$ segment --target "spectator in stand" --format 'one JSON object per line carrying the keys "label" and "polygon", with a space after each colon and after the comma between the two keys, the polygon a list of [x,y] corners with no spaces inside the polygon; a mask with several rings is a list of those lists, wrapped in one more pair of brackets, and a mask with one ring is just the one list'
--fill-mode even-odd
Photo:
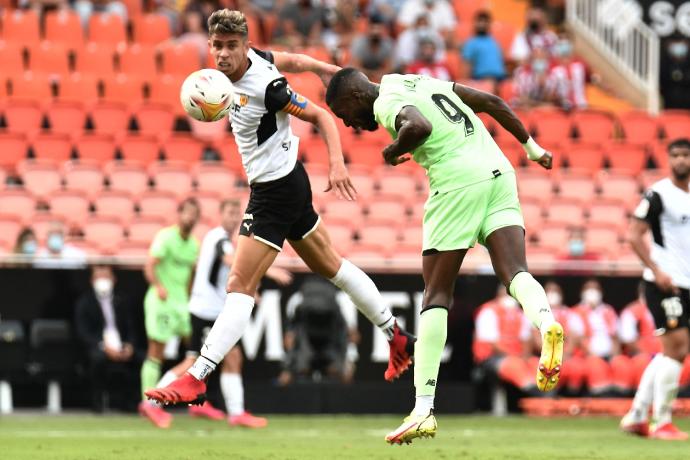
{"label": "spectator in stand", "polygon": [[96,266],[91,269],[91,286],[77,301],[74,319],[76,335],[83,348],[88,362],[92,396],[92,409],[96,412],[102,412],[107,406],[106,399],[111,391],[119,393],[121,397],[121,409],[133,411],[138,400],[138,372],[142,358],[142,353],[135,353],[134,342],[134,330],[128,305],[123,297],[115,292],[115,277],[110,266]]}
{"label": "spectator in stand", "polygon": [[417,59],[407,66],[406,73],[416,74],[429,76],[441,80],[449,81],[453,80],[453,72],[450,68],[445,60],[437,61],[436,58],[437,54],[436,49],[436,44],[433,37],[426,37],[422,36],[419,43]]}
{"label": "spectator in stand", "polygon": [[295,2],[289,2],[280,10],[279,17],[279,27],[276,33],[276,42],[292,47],[309,46],[314,46],[320,44],[321,39],[322,25],[325,18],[325,11],[319,1],[317,5],[312,5],[312,0],[298,0]]}
{"label": "spectator in stand", "polygon": [[258,21],[261,30],[261,34],[267,41],[271,40],[274,29],[278,23],[278,13],[283,8],[285,1],[283,0],[254,0],[248,1],[244,0],[242,3],[246,3],[246,5],[238,5],[237,9],[244,12],[247,15],[255,16]]}
{"label": "spectator in stand", "polygon": [[38,242],[35,234],[33,230],[28,227],[24,227],[20,232],[18,236],[13,250],[14,254],[28,257],[32,257],[36,254],[38,247]]}
{"label": "spectator in stand", "polygon": [[660,67],[660,87],[665,109],[690,109],[690,48],[688,38],[675,38],[667,41],[662,48]]}
{"label": "spectator in stand", "polygon": [[180,44],[192,44],[198,49],[199,55],[199,60],[200,68],[207,68],[208,44],[208,34],[203,25],[203,16],[201,12],[197,10],[186,10],[182,15],[182,34],[174,40]]}
{"label": "spectator in stand", "polygon": [[511,45],[509,56],[512,61],[519,63],[523,63],[529,60],[533,52],[538,49],[545,50],[547,58],[552,54],[553,48],[558,40],[557,36],[553,31],[549,30],[544,11],[539,8],[530,8],[527,13],[526,24],[527,28],[516,36]]}
{"label": "spectator in stand", "polygon": [[475,321],[475,331],[473,345],[473,353],[476,364],[489,374],[527,393],[536,393],[535,375],[534,371],[538,363],[538,358],[531,353],[534,345],[532,340],[531,325],[514,298],[508,295],[504,286],[500,284],[497,290],[497,296],[479,307]]}
{"label": "spectator in stand", "polygon": [[554,53],[555,61],[551,73],[553,79],[559,86],[556,91],[561,96],[562,106],[565,110],[576,109],[585,109],[588,105],[586,94],[586,86],[589,82],[596,84],[601,85],[601,75],[591,72],[591,70],[584,61],[574,56],[573,45],[569,35],[567,34],[561,34],[558,41],[554,47]]}
{"label": "spectator in stand", "polygon": [[126,24],[128,19],[126,6],[123,2],[116,0],[76,0],[73,5],[74,10],[79,14],[82,24],[85,30],[87,29],[90,17],[95,13],[104,13],[113,14],[121,17],[124,24]]}
{"label": "spectator in stand", "polygon": [[367,9],[367,16],[378,15],[382,17],[386,23],[390,25],[394,24],[406,0],[370,0]]}
{"label": "spectator in stand", "polygon": [[[66,0],[18,0],[15,5],[20,9],[31,9],[35,11],[40,18],[46,11],[60,10],[65,10],[69,9],[69,2]],[[13,6],[12,2],[7,6]],[[0,12],[2,9],[0,6]]]}
{"label": "spectator in stand", "polygon": [[339,57],[341,51],[349,48],[356,32],[358,12],[357,4],[349,0],[336,0],[334,6],[328,10],[327,15],[328,29],[323,32],[323,43],[332,53]]}
{"label": "spectator in stand", "polygon": [[34,265],[35,268],[55,268],[74,269],[83,268],[86,264],[86,255],[82,250],[71,245],[65,242],[65,232],[63,224],[59,221],[54,221],[51,225],[46,238],[46,247],[38,250]]}
{"label": "spectator in stand", "polygon": [[430,26],[443,37],[446,43],[452,44],[454,39],[454,30],[457,23],[455,13],[449,2],[445,0],[406,0],[402,7],[397,20],[399,26],[404,29],[411,27],[420,15],[426,13],[429,17]]}
{"label": "spectator in stand", "polygon": [[558,76],[551,73],[551,63],[548,55],[544,49],[539,48],[534,50],[529,60],[515,69],[514,76],[515,99],[512,104],[521,108],[531,108],[540,106],[551,105],[562,106],[565,93],[562,89],[564,88],[564,83],[557,80]]}
{"label": "spectator in stand", "polygon": [[499,44],[495,38],[490,34],[491,22],[492,18],[488,11],[480,11],[475,15],[474,26],[474,36],[467,40],[462,47],[462,57],[471,66],[471,78],[474,80],[491,80],[495,82],[500,82],[506,77],[506,73],[503,55]]}
{"label": "spectator in stand", "polygon": [[395,69],[402,71],[413,61],[418,57],[420,38],[423,37],[432,39],[435,45],[436,52],[435,61],[442,61],[445,57],[445,46],[444,41],[440,34],[429,26],[429,17],[426,12],[419,15],[413,26],[407,29],[400,34],[397,40],[394,61]]}
{"label": "spectator in stand", "polygon": [[[583,284],[581,292],[581,302],[573,308],[573,312],[580,317],[584,325],[585,332],[582,347],[574,353],[578,356],[584,357],[582,361],[568,362],[571,372],[568,387],[574,390],[581,389],[585,384],[592,395],[599,396],[612,392],[621,393],[626,393],[632,390],[630,383],[632,379],[632,372],[630,359],[620,354],[620,345],[617,338],[617,315],[612,306],[603,302],[603,297],[601,285],[596,279],[590,279]],[[575,366],[578,362],[584,364],[580,367]]]}
{"label": "spectator in stand", "polygon": [[579,226],[571,226],[569,232],[567,246],[566,250],[557,256],[557,260],[561,263],[558,270],[559,273],[563,273],[585,275],[590,275],[593,271],[588,267],[584,267],[577,262],[595,262],[601,259],[601,253],[588,250],[585,241],[585,236],[586,228]]}
{"label": "spectator in stand", "polygon": [[383,75],[391,72],[392,68],[392,56],[394,47],[394,43],[388,34],[388,29],[381,17],[377,16],[369,17],[369,25],[366,33],[356,36],[353,40],[351,50],[351,66],[358,68],[372,81],[379,81]]}

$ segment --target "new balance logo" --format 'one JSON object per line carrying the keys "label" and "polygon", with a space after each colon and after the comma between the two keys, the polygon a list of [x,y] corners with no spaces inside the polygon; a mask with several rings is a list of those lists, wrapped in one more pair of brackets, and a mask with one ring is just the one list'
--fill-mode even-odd
{"label": "new balance logo", "polygon": [[426,382],[425,386],[426,385],[435,387],[436,382],[435,379],[430,379]]}

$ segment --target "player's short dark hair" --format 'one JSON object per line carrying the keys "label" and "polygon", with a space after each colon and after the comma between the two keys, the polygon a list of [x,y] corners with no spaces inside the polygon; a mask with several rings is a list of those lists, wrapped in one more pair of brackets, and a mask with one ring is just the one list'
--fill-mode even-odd
{"label": "player's short dark hair", "polygon": [[192,197],[188,197],[179,203],[178,208],[178,213],[182,211],[187,205],[195,207],[197,211],[200,211],[200,204],[198,200],[196,198]]}
{"label": "player's short dark hair", "polygon": [[340,70],[334,74],[328,86],[326,93],[326,103],[330,105],[335,100],[339,97],[341,93],[348,85],[348,81],[359,71],[352,67],[347,67]]}
{"label": "player's short dark hair", "polygon": [[226,9],[222,9],[213,12],[207,22],[209,33],[210,36],[216,33],[221,34],[238,34],[245,38],[248,38],[248,26],[245,15],[241,11]]}
{"label": "player's short dark hair", "polygon": [[222,213],[226,207],[230,206],[239,207],[241,204],[239,199],[235,198],[226,198],[221,201],[219,209]]}
{"label": "player's short dark hair", "polygon": [[681,148],[690,149],[690,140],[687,138],[678,138],[673,141],[669,144],[667,148],[667,152],[670,153],[672,149],[677,148]]}

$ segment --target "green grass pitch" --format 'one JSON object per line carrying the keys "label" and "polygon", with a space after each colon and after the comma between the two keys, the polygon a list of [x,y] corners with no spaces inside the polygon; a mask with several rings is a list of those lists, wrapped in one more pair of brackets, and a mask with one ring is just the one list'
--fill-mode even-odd
{"label": "green grass pitch", "polygon": [[[327,459],[434,459],[582,459],[591,460],[690,459],[690,443],[646,440],[624,435],[617,431],[617,418],[535,419],[523,417],[494,418],[485,416],[458,417],[438,414],[439,430],[435,439],[416,440],[412,445],[390,446],[383,441],[384,434],[402,422],[399,416],[273,416],[269,418],[269,427],[262,430],[230,428],[222,422],[192,419],[184,414],[177,415],[170,430],[158,430],[146,421],[134,416],[94,416],[73,414],[58,416],[20,414],[0,417],[0,458],[7,460],[128,460],[132,459],[153,460],[276,459]],[[677,420],[681,429],[690,430],[690,419]]]}

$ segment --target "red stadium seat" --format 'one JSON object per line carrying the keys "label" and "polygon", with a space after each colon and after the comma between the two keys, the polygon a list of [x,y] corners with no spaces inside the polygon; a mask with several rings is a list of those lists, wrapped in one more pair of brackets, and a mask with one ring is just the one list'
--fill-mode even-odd
{"label": "red stadium seat", "polygon": [[349,161],[354,165],[358,165],[373,168],[379,167],[385,164],[381,151],[381,147],[378,145],[372,145],[366,142],[362,142],[360,141],[355,144],[348,154]]}
{"label": "red stadium seat", "polygon": [[634,175],[639,175],[646,165],[647,157],[645,150],[639,146],[613,143],[609,145],[608,149],[607,158],[611,169],[619,173]]}
{"label": "red stadium seat", "polygon": [[[358,199],[368,202],[369,200],[375,192],[375,181],[372,177],[372,174],[368,170],[359,168],[353,165],[349,167],[349,173],[351,181],[357,192]],[[319,190],[316,192],[323,192],[323,190]],[[333,194],[332,190],[329,194]]]}
{"label": "red stadium seat", "polygon": [[393,250],[398,242],[398,232],[395,228],[388,225],[368,225],[359,232],[359,238],[358,243],[365,245],[377,245],[381,247],[386,251]]}
{"label": "red stadium seat", "polygon": [[640,195],[640,188],[639,184],[635,178],[626,175],[602,174],[599,179],[599,186],[601,190],[601,194],[602,198],[611,199],[617,199],[622,200],[630,205],[639,201]]}
{"label": "red stadium seat", "polygon": [[85,241],[93,244],[103,250],[115,250],[124,239],[124,231],[119,219],[111,217],[103,217],[95,216],[90,218],[83,224],[82,229]]}
{"label": "red stadium seat", "polygon": [[348,223],[354,228],[361,228],[364,217],[361,204],[357,201],[335,200],[324,202],[323,207],[323,213],[325,221],[328,224],[333,221]]}
{"label": "red stadium seat", "polygon": [[74,102],[54,102],[47,111],[44,111],[50,125],[50,129],[52,133],[68,135],[77,138],[81,136],[86,123],[86,113],[82,105]]}
{"label": "red stadium seat", "polygon": [[381,260],[385,260],[388,256],[387,252],[391,251],[381,244],[371,244],[355,242],[346,253],[347,257],[357,265],[363,265],[371,263],[380,263]]}
{"label": "red stadium seat", "polygon": [[609,226],[597,226],[591,225],[587,227],[585,235],[585,245],[588,250],[603,253],[607,255],[610,253],[615,253],[620,245],[619,233],[616,229]]}
{"label": "red stadium seat", "polygon": [[173,135],[164,142],[163,146],[165,158],[168,161],[191,163],[196,163],[202,160],[203,146],[199,140],[191,136],[181,135]]}
{"label": "red stadium seat", "polygon": [[384,170],[385,172],[379,174],[378,181],[378,190],[380,194],[394,195],[398,195],[404,198],[408,198],[419,193],[418,182],[414,176],[400,174],[396,174],[395,172]]}
{"label": "red stadium seat", "polygon": [[558,185],[559,193],[559,197],[569,199],[576,201],[585,202],[592,200],[594,198],[596,191],[596,182],[590,177],[577,174],[563,174],[560,178]]}
{"label": "red stadium seat", "polygon": [[143,98],[144,80],[137,75],[121,74],[109,75],[102,77],[103,87],[103,95],[102,100],[108,102],[122,103],[128,105],[139,103]]}
{"label": "red stadium seat", "polygon": [[105,191],[98,195],[93,201],[96,215],[103,217],[108,217],[119,218],[123,225],[128,225],[133,218],[135,213],[134,201],[130,193],[122,191]]}
{"label": "red stadium seat", "polygon": [[596,172],[602,169],[604,157],[603,152],[600,147],[596,145],[590,146],[573,146],[573,148],[565,150],[564,153],[567,153],[567,157],[568,164],[571,169],[579,169],[591,172]]}
{"label": "red stadium seat", "polygon": [[115,162],[108,165],[107,170],[110,190],[127,192],[137,196],[149,189],[149,176],[141,165],[137,164]]}
{"label": "red stadium seat", "polygon": [[119,259],[122,257],[127,258],[143,258],[147,257],[150,245],[150,242],[124,240],[119,246],[116,253]]}
{"label": "red stadium seat", "polygon": [[614,134],[614,121],[612,115],[606,112],[585,110],[574,112],[572,118],[578,134],[579,139],[583,142],[592,143],[605,142],[613,138]]}
{"label": "red stadium seat", "polygon": [[534,173],[530,171],[520,171],[518,174],[518,188],[520,197],[529,199],[543,203],[551,199],[553,192],[552,180],[550,176],[540,173]]}
{"label": "red stadium seat", "polygon": [[118,68],[120,73],[127,75],[146,77],[150,77],[158,74],[157,61],[157,51],[153,45],[144,45],[135,43],[124,50],[118,57],[119,66]]}
{"label": "red stadium seat", "polygon": [[658,120],[645,112],[635,111],[621,115],[619,120],[627,143],[641,145],[655,143],[659,137]]}
{"label": "red stadium seat", "polygon": [[687,137],[690,130],[690,111],[676,110],[669,110],[662,112],[659,116],[659,121],[667,140],[672,141],[678,138]]}
{"label": "red stadium seat", "polygon": [[533,121],[533,128],[536,132],[536,139],[540,144],[553,143],[557,143],[569,140],[571,137],[571,120],[566,114],[560,111],[550,110],[539,110],[532,113],[531,118]]}
{"label": "red stadium seat", "polygon": [[24,72],[24,61],[22,47],[16,43],[0,42],[0,62],[2,62],[2,72],[3,76],[8,75],[16,75]]}
{"label": "red stadium seat", "polygon": [[324,99],[325,89],[320,79],[317,75],[310,73],[303,73],[299,74],[285,74],[291,88],[296,92],[317,104]]}
{"label": "red stadium seat", "polygon": [[329,236],[337,251],[342,254],[347,252],[353,244],[353,231],[351,226],[334,223],[329,223],[326,227]]}
{"label": "red stadium seat", "polygon": [[81,73],[72,73],[66,78],[60,80],[58,92],[58,100],[66,102],[74,102],[87,106],[96,102],[99,96],[98,83],[95,74]]}
{"label": "red stadium seat", "polygon": [[8,214],[0,214],[0,241],[1,241],[0,245],[6,245],[7,249],[12,249],[16,243],[19,235],[23,227],[22,220],[15,215]]}
{"label": "red stadium seat", "polygon": [[72,145],[67,134],[40,134],[35,137],[31,143],[35,158],[38,160],[47,160],[56,163],[61,163],[69,160],[72,152]]}
{"label": "red stadium seat", "polygon": [[157,233],[166,225],[168,220],[158,217],[140,217],[133,220],[128,227],[128,240],[132,242],[136,242],[148,244],[150,245]]}
{"label": "red stadium seat", "polygon": [[134,42],[141,44],[150,44],[154,45],[165,41],[171,39],[170,23],[167,17],[161,14],[146,14],[135,17],[131,20]]}
{"label": "red stadium seat", "polygon": [[15,216],[28,223],[36,212],[36,201],[32,194],[24,190],[6,190],[4,191],[0,191],[0,209],[3,214],[7,214]]}
{"label": "red stadium seat", "polygon": [[151,176],[154,180],[155,184],[155,189],[158,191],[172,193],[177,199],[182,199],[191,193],[193,185],[193,180],[188,167],[185,165],[165,163],[154,164],[150,171]]}
{"label": "red stadium seat", "polygon": [[549,205],[547,209],[548,215],[548,222],[552,224],[555,223],[559,223],[565,225],[579,225],[584,221],[582,204],[578,201],[566,200],[553,200]]}
{"label": "red stadium seat", "polygon": [[63,45],[59,43],[43,42],[39,46],[30,48],[29,56],[29,69],[35,73],[48,75],[55,77],[66,75],[70,72],[69,66],[68,49]]}
{"label": "red stadium seat", "polygon": [[544,248],[548,248],[557,253],[561,252],[566,248],[569,235],[569,227],[567,224],[559,223],[545,223],[537,234],[539,241],[539,247]]}
{"label": "red stadium seat", "polygon": [[26,159],[27,157],[28,144],[24,136],[20,134],[12,134],[0,132],[0,153],[0,167],[8,169],[14,169],[19,162]]}
{"label": "red stadium seat", "polygon": [[94,13],[89,19],[89,41],[100,44],[104,44],[112,46],[124,46],[127,39],[125,25],[121,17],[115,14],[99,13]]}
{"label": "red stadium seat", "polygon": [[91,42],[79,49],[75,50],[75,72],[98,75],[109,75],[115,73],[114,60],[116,46],[104,43],[99,44]]}
{"label": "red stadium seat", "polygon": [[149,191],[142,194],[138,200],[139,215],[143,217],[156,217],[164,220],[170,223],[176,216],[178,204],[178,199],[176,195],[168,191]]}
{"label": "red stadium seat", "polygon": [[401,230],[400,234],[402,243],[405,244],[419,246],[417,247],[421,248],[423,241],[423,230],[421,226],[407,226]]}
{"label": "red stadium seat", "polygon": [[153,103],[149,103],[139,106],[134,114],[136,118],[139,133],[146,135],[151,135],[155,136],[160,140],[164,140],[168,138],[172,132],[174,121],[174,115],[167,105]]}
{"label": "red stadium seat", "polygon": [[204,192],[210,192],[219,193],[222,195],[228,195],[235,187],[237,176],[232,171],[221,164],[211,163],[199,163],[196,167],[193,172],[197,185],[197,190]]}
{"label": "red stadium seat", "polygon": [[606,225],[610,226],[612,228],[619,228],[626,225],[628,221],[625,202],[618,200],[600,200],[592,202],[588,209],[588,219],[591,224]]}
{"label": "red stadium seat", "polygon": [[76,145],[79,160],[94,163],[101,166],[115,159],[115,143],[112,136],[100,134],[88,134],[79,138]]}
{"label": "red stadium seat", "polygon": [[33,9],[23,10],[12,10],[6,9],[2,15],[2,39],[8,42],[16,43],[31,48],[37,46],[40,40],[39,27],[39,18],[37,13]]}
{"label": "red stadium seat", "polygon": [[117,136],[125,134],[128,128],[130,120],[130,116],[126,108],[123,104],[101,102],[92,108],[90,116],[93,123],[94,131],[99,134],[105,134]]}
{"label": "red stadium seat", "polygon": [[660,143],[651,148],[651,156],[657,168],[663,171],[669,171],[668,143]]}
{"label": "red stadium seat", "polygon": [[524,220],[529,234],[530,230],[535,230],[541,227],[543,219],[543,211],[541,205],[537,202],[529,201],[525,201],[521,200],[521,207]]}
{"label": "red stadium seat", "polygon": [[34,134],[40,130],[43,117],[43,114],[38,103],[31,101],[16,101],[6,108],[5,113],[5,119],[8,131],[19,134]]}
{"label": "red stadium seat", "polygon": [[50,212],[54,215],[59,217],[64,221],[70,224],[79,226],[86,220],[89,215],[89,201],[85,195],[79,192],[71,191],[59,191],[51,194],[49,202]]}
{"label": "red stadium seat", "polygon": [[100,165],[86,162],[67,162],[63,169],[63,177],[65,189],[74,192],[78,192],[82,194],[93,198],[99,194],[102,190],[104,182],[104,175]]}
{"label": "red stadium seat", "polygon": [[668,176],[666,170],[655,169],[653,170],[646,170],[642,172],[640,177],[643,188],[645,190],[653,184],[658,181]]}
{"label": "red stadium seat", "polygon": [[401,220],[405,218],[408,214],[408,206],[402,201],[393,197],[386,197],[372,200],[367,207],[367,228],[372,223],[384,225],[385,224],[392,228],[396,228]]}
{"label": "red stadium seat", "polygon": [[152,136],[132,135],[124,138],[120,144],[120,151],[122,155],[122,159],[129,162],[135,162],[147,166],[158,161],[160,157],[160,149],[157,140]]}
{"label": "red stadium seat", "polygon": [[77,49],[83,45],[84,41],[84,36],[80,18],[77,13],[67,9],[60,9],[62,10],[47,12],[45,16],[45,39],[56,43],[60,43],[71,49]]}
{"label": "red stadium seat", "polygon": [[61,175],[59,171],[53,163],[49,163],[34,161],[27,161],[18,166],[18,170],[21,176],[25,189],[37,197],[42,198],[46,198],[56,191],[61,189]]}
{"label": "red stadium seat", "polygon": [[517,30],[514,25],[508,22],[494,21],[491,27],[491,33],[498,42],[504,54],[507,55],[510,48],[513,40],[517,34]]}
{"label": "red stadium seat", "polygon": [[41,104],[48,102],[52,99],[53,95],[52,85],[50,79],[44,75],[38,75],[30,72],[20,75],[15,75],[10,77],[10,86],[11,90],[9,93],[12,100],[28,100],[37,102]]}
{"label": "red stadium seat", "polygon": [[489,2],[485,0],[453,0],[452,4],[456,15],[459,21],[472,23],[477,12],[490,8]]}
{"label": "red stadium seat", "polygon": [[150,81],[150,93],[149,102],[168,105],[175,115],[180,115],[185,113],[180,103],[180,90],[184,77],[174,75],[164,75],[162,76],[158,76]]}
{"label": "red stadium seat", "polygon": [[218,192],[208,191],[206,192],[197,192],[192,195],[199,203],[201,210],[201,218],[205,220],[218,221],[219,217],[219,212],[221,201],[221,195],[224,199],[228,194]]}
{"label": "red stadium seat", "polygon": [[176,74],[186,77],[191,73],[202,68],[199,53],[199,49],[195,44],[187,43],[183,44],[172,44],[162,47],[161,51],[162,73],[167,74]]}
{"label": "red stadium seat", "polygon": [[137,17],[143,13],[144,2],[140,0],[123,0],[123,4],[127,7],[127,14],[129,18]]}

